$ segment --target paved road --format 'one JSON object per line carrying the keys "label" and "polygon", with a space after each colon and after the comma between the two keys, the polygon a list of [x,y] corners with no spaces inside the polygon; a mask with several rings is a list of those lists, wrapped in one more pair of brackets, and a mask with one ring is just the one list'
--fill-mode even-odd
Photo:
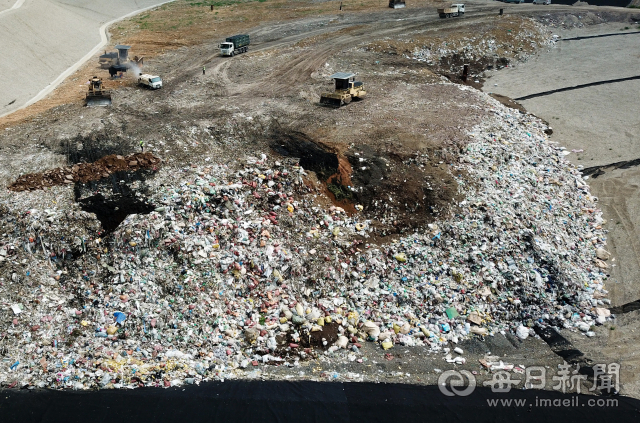
{"label": "paved road", "polygon": [[[70,74],[74,67],[100,49],[106,38],[101,33],[101,29],[105,24],[130,13],[162,3],[167,0],[17,0],[0,0],[0,51],[4,52],[0,66],[0,115],[4,115],[25,105],[40,93],[44,95],[48,87],[52,86],[57,79],[64,78],[63,73]],[[13,5],[21,6],[12,10]]]}

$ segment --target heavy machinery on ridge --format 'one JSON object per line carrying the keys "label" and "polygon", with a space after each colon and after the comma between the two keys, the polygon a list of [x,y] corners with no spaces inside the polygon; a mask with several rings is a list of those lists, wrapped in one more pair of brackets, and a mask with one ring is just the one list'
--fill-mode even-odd
{"label": "heavy machinery on ridge", "polygon": [[361,99],[367,95],[362,82],[355,82],[355,73],[341,72],[337,72],[329,77],[335,80],[335,91],[332,93],[323,93],[320,99],[320,103],[332,106],[336,108],[350,103],[354,99]]}
{"label": "heavy machinery on ridge", "polygon": [[99,61],[101,68],[109,70],[109,74],[113,78],[117,75],[132,69],[139,70],[139,67],[143,64],[144,58],[136,56],[132,59],[129,56],[129,51],[132,46],[122,45],[116,45],[115,48],[119,51],[107,53],[105,50],[105,54],[100,56]]}
{"label": "heavy machinery on ridge", "polygon": [[111,95],[110,91],[104,89],[102,83],[102,79],[95,76],[89,80],[88,92],[87,92],[85,100],[88,107],[103,106],[109,106],[112,104]]}

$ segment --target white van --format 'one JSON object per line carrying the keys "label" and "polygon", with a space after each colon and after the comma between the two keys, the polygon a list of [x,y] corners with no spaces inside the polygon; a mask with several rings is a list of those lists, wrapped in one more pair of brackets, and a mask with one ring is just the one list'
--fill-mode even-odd
{"label": "white van", "polygon": [[538,4],[547,5],[551,4],[551,0],[533,0],[533,4]]}
{"label": "white van", "polygon": [[149,88],[154,89],[158,89],[162,87],[162,81],[160,77],[156,75],[142,74],[138,77],[138,84],[149,87]]}

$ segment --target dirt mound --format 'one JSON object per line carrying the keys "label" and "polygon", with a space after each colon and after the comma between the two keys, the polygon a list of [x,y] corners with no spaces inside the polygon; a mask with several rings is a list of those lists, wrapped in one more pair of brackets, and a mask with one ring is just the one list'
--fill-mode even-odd
{"label": "dirt mound", "polygon": [[403,232],[421,226],[447,214],[450,210],[450,205],[463,199],[457,188],[457,183],[449,171],[446,164],[437,164],[417,152],[409,157],[377,151],[366,145],[362,145],[347,152],[347,157],[353,169],[351,180],[353,184],[351,192],[353,201],[362,205],[365,213],[378,222],[377,231],[383,236]]}
{"label": "dirt mound", "polygon": [[303,168],[314,172],[325,188],[325,192],[334,204],[343,208],[350,214],[356,211],[355,205],[361,205],[368,218],[373,219],[377,234],[384,236],[403,232],[421,226],[447,214],[451,204],[461,199],[456,182],[444,163],[436,164],[429,160],[426,152],[399,149],[393,153],[378,150],[366,145],[360,145],[338,155],[329,147],[312,139],[309,135],[298,132],[282,131],[272,135],[271,149],[284,156],[296,157]]}
{"label": "dirt mound", "polygon": [[53,169],[40,173],[29,174],[21,176],[12,184],[8,188],[13,191],[35,190],[58,185],[69,184],[77,182],[86,182],[100,179],[106,177],[115,172],[124,171],[135,171],[141,169],[156,169],[162,161],[151,153],[137,153],[128,156],[112,155],[106,156],[95,162],[77,164],[70,167],[65,167]]}

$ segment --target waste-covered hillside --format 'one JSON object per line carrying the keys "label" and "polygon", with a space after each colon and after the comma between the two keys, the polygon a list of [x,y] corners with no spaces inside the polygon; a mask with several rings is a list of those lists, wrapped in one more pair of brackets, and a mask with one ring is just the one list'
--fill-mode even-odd
{"label": "waste-covered hillside", "polygon": [[[463,201],[450,205],[448,216],[391,239],[379,236],[365,209],[356,205],[354,214],[320,200],[322,195],[308,183],[310,176],[294,157],[283,158],[270,151],[256,151],[234,162],[219,156],[177,169],[166,165],[144,179],[121,180],[122,185],[131,184],[148,194],[144,200],[132,194],[129,202],[141,205],[137,214],[130,214],[111,231],[73,199],[70,187],[56,186],[43,190],[2,193],[0,278],[0,382],[8,386],[69,387],[80,389],[103,387],[166,386],[239,376],[246,366],[285,364],[292,366],[309,359],[348,360],[366,342],[376,342],[382,349],[416,345],[442,354],[446,346],[470,336],[486,336],[512,330],[521,339],[531,335],[534,324],[573,327],[591,336],[592,326],[605,322],[607,251],[602,215],[580,172],[564,159],[566,151],[548,140],[541,120],[505,107],[482,94],[489,116],[469,131],[470,141],[460,150],[448,152],[456,158],[447,165]],[[464,357],[446,355],[447,361],[464,363]],[[127,204],[113,204],[114,212]]]}

